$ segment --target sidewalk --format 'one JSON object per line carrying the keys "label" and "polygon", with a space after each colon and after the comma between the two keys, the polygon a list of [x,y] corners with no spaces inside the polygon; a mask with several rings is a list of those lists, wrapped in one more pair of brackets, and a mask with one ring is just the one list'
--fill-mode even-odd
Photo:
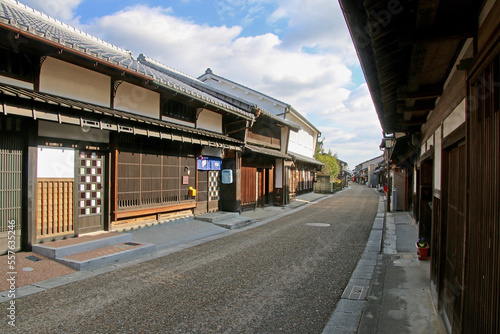
{"label": "sidewalk", "polygon": [[364,253],[330,320],[324,329],[323,334],[372,333],[426,333],[435,333],[442,334],[446,333],[442,322],[434,309],[430,294],[430,262],[417,260],[415,243],[418,238],[417,233],[417,226],[409,212],[401,212],[385,213],[385,206],[384,197],[380,196],[378,212],[373,225],[371,234]]}
{"label": "sidewalk", "polygon": [[[240,216],[250,218],[252,223],[246,227],[230,230],[204,221],[196,220],[196,216],[126,232],[132,235],[132,241],[152,243],[156,245],[156,251],[139,257],[90,270],[82,271],[76,271],[44,256],[31,252],[22,252],[16,253],[16,267],[19,268],[16,279],[16,298],[40,292],[80,280],[156,258],[188,248],[235,233],[264,224],[302,209],[331,195],[311,193],[299,196],[289,205],[279,207],[271,206],[242,212]],[[0,303],[10,300],[9,295],[7,278],[2,273],[0,277],[5,284],[0,285]],[[0,257],[2,263],[7,264],[7,255]],[[34,262],[28,258],[35,256]]]}

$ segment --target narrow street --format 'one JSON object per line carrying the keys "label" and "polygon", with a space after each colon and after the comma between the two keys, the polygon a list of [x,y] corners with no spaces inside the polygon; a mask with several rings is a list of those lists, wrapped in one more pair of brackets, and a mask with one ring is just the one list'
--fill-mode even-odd
{"label": "narrow street", "polygon": [[[321,333],[333,311],[365,247],[378,206],[378,195],[371,189],[354,184],[351,188],[290,215],[263,225],[153,260],[22,298],[17,300],[18,317],[16,331],[28,333],[109,333],[116,332],[213,333]],[[4,320],[1,327],[6,328]]]}

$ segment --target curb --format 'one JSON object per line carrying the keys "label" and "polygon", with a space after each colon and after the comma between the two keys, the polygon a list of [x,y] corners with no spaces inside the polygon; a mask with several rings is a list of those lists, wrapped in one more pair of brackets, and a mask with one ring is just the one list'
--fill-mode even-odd
{"label": "curb", "polygon": [[384,229],[385,213],[384,197],[380,195],[378,209],[376,217],[373,223],[371,232],[364,252],[361,257],[356,268],[352,274],[350,280],[343,293],[330,319],[323,330],[322,334],[338,334],[357,333],[369,291],[374,275],[375,268],[381,256],[382,245]]}

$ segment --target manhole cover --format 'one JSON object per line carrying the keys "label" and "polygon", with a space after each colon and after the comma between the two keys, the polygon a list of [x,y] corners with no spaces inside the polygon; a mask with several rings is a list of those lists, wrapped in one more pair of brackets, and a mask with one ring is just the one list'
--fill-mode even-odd
{"label": "manhole cover", "polygon": [[30,267],[26,267],[21,269],[26,272],[30,272],[34,270],[34,269]]}
{"label": "manhole cover", "polygon": [[307,226],[322,227],[328,227],[331,225],[327,223],[306,223]]}
{"label": "manhole cover", "polygon": [[26,257],[25,258],[34,262],[41,261],[42,259],[32,255]]}

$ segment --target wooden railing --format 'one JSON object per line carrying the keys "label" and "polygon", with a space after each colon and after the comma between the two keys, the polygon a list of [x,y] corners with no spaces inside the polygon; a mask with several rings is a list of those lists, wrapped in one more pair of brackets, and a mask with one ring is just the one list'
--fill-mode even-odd
{"label": "wooden railing", "polygon": [[37,181],[37,237],[46,237],[55,235],[66,234],[74,232],[74,180],[70,178],[39,178]]}

